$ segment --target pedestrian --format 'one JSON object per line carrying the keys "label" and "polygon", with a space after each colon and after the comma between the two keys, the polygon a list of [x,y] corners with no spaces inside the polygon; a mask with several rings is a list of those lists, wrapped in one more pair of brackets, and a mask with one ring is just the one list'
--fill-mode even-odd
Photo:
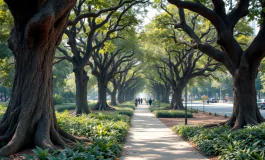
{"label": "pedestrian", "polygon": [[137,107],[137,103],[138,101],[136,97],[135,102],[135,107]]}
{"label": "pedestrian", "polygon": [[149,102],[149,106],[153,105],[152,104],[152,99],[150,98]]}
{"label": "pedestrian", "polygon": [[140,98],[138,98],[138,104],[140,104]]}
{"label": "pedestrian", "polygon": [[140,101],[141,101],[141,105],[143,101],[142,97]]}

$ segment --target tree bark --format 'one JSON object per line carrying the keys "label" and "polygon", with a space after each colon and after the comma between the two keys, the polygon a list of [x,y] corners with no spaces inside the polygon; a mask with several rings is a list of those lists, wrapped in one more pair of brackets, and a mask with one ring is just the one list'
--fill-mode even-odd
{"label": "tree bark", "polygon": [[121,89],[119,90],[118,91],[118,103],[123,103],[124,102],[123,98],[124,94],[123,96],[123,90]]}
{"label": "tree bark", "polygon": [[109,95],[111,95],[111,105],[113,106],[117,106],[116,93],[117,95],[117,88],[114,88],[113,92]]}
{"label": "tree bark", "polygon": [[107,103],[107,83],[105,83],[103,79],[103,82],[102,80],[98,80],[98,101],[95,107],[93,108],[96,110],[107,110],[114,109],[110,107]]}
{"label": "tree bark", "polygon": [[183,88],[179,87],[175,89],[174,90],[174,95],[173,93],[174,98],[173,109],[184,109],[184,108],[182,100],[182,92]]}
{"label": "tree bark", "polygon": [[170,91],[168,90],[166,90],[163,96],[162,102],[167,103],[169,103],[169,99]]}
{"label": "tree bark", "polygon": [[58,1],[46,1],[42,8],[37,9],[33,7],[41,7],[33,3],[25,3],[25,1],[13,2],[5,0],[11,11],[15,21],[15,26],[10,34],[9,45],[10,48],[13,52],[15,59],[15,77],[10,101],[7,110],[2,119],[0,125],[0,141],[4,144],[0,150],[0,156],[7,156],[27,147],[38,146],[42,148],[48,148],[52,150],[56,148],[55,145],[62,146],[66,146],[66,143],[75,142],[76,139],[59,128],[56,118],[53,103],[53,88],[52,73],[53,59],[55,54],[55,50],[61,40],[62,35],[65,29],[70,10],[74,5],[76,1],[72,0]]}
{"label": "tree bark", "polygon": [[89,78],[87,75],[87,72],[83,70],[79,71],[75,71],[74,73],[75,73],[76,94],[76,114],[79,115],[85,113],[85,114],[89,114],[90,112],[88,107],[87,94],[87,86]]}
{"label": "tree bark", "polygon": [[243,80],[241,76],[233,76],[233,82],[234,100],[234,104],[233,113],[227,123],[228,124],[235,130],[241,128],[242,128],[247,125],[256,125],[262,122],[264,122],[264,119],[262,115],[261,115],[257,105],[256,91],[255,86],[255,79],[251,79],[247,78]]}

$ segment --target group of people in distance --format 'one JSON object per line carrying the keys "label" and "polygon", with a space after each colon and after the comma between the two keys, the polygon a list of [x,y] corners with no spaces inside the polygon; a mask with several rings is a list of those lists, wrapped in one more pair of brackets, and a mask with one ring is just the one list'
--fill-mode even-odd
{"label": "group of people in distance", "polygon": [[[147,99],[146,98],[142,99],[144,98],[139,98],[137,99],[136,97],[135,101],[135,105],[136,107],[139,103],[139,105],[144,103],[143,102],[143,100],[146,104],[147,103]],[[149,104],[149,106],[151,106],[154,100],[154,98],[152,101],[151,97],[148,102]]]}

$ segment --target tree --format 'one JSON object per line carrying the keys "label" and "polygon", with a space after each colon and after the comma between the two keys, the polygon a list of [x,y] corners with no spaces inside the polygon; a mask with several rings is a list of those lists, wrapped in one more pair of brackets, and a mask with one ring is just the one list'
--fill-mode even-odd
{"label": "tree", "polygon": [[118,86],[117,81],[115,76],[114,78],[110,80],[112,84],[112,89],[113,87],[112,92],[109,86],[107,89],[107,93],[111,96],[111,105],[113,106],[117,106],[117,98],[116,97],[118,89]]}
{"label": "tree", "polygon": [[0,150],[0,156],[6,156],[12,154],[26,147],[36,145],[42,148],[48,148],[52,150],[56,148],[55,145],[62,146],[66,146],[66,142],[75,142],[75,138],[59,128],[57,123],[53,104],[52,71],[52,66],[56,48],[60,41],[66,26],[69,14],[76,2],[75,0],[55,0],[43,1],[5,0],[14,18],[14,22],[15,26],[10,34],[9,42],[9,46],[12,51],[15,58],[15,75],[12,93],[10,102],[1,122],[0,127],[0,140],[4,145]]}
{"label": "tree", "polygon": [[[111,109],[108,105],[106,100],[107,94],[107,87],[110,80],[114,78],[117,74],[125,72],[128,70],[136,63],[133,56],[134,56],[135,52],[133,50],[123,49],[119,47],[112,52],[100,53],[99,52],[101,48],[97,50],[92,54],[94,64],[90,64],[90,65],[92,69],[92,74],[97,77],[98,87],[98,101],[94,109],[99,110],[106,110]],[[118,69],[121,65],[125,65],[126,66],[122,68],[124,69],[118,70]],[[123,44],[119,43],[121,44],[117,44],[117,46]]]}
{"label": "tree", "polygon": [[[251,0],[241,0],[237,1],[235,6],[229,11],[226,11],[224,0],[212,0],[213,10],[201,3],[176,0],[168,0],[169,3],[176,5],[179,9],[180,23],[175,24],[175,28],[181,28],[194,40],[193,48],[196,48],[223,64],[224,64],[232,76],[234,92],[234,104],[233,113],[229,120],[225,123],[231,126],[233,130],[239,129],[246,125],[256,125],[264,121],[264,120],[257,106],[255,83],[256,76],[258,75],[258,68],[261,61],[265,54],[265,48],[263,47],[265,43],[264,34],[265,36],[265,30],[264,26],[265,22],[265,14],[261,8],[257,15],[260,20],[260,31],[249,46],[245,50],[235,38],[235,26],[242,18],[248,16]],[[184,8],[197,13],[210,21],[215,28],[217,33],[217,43],[221,49],[216,48],[207,43],[202,42],[194,32],[190,31],[190,27],[187,25],[184,16],[183,18],[184,12],[183,8]],[[255,4],[264,9],[265,4],[262,0]],[[256,10],[259,7],[255,7]]]}
{"label": "tree", "polygon": [[136,71],[138,70],[134,70],[130,72],[128,71],[130,70],[128,70],[124,72],[119,74],[120,78],[121,77],[119,82],[118,83],[118,102],[121,103],[125,102],[126,100],[125,101],[126,97],[125,99],[126,88],[128,88],[130,84],[137,80],[139,77],[137,76],[137,72],[140,70]]}
{"label": "tree", "polygon": [[0,100],[6,102],[10,97],[11,90],[14,72],[14,59],[13,61],[12,53],[8,47],[7,40],[8,40],[9,32],[11,31],[13,24],[13,19],[11,14],[9,10],[8,11],[8,6],[5,4],[3,0],[0,0]]}
{"label": "tree", "polygon": [[[170,84],[173,92],[172,95],[171,107],[174,109],[184,109],[182,102],[182,94],[183,90],[191,79],[199,76],[203,76],[207,77],[213,75],[210,73],[214,71],[221,65],[201,52],[195,49],[189,47],[189,42],[184,40],[186,36],[183,36],[181,32],[177,32],[173,27],[171,21],[172,14],[165,8],[161,6],[165,12],[155,17],[155,19],[148,25],[144,36],[148,37],[146,41],[151,41],[149,45],[161,47],[157,50],[155,47],[151,47],[149,52],[151,53],[157,51],[160,55],[154,55],[155,63],[151,61],[150,63],[154,63],[157,71],[160,78]],[[203,39],[210,43],[213,43],[213,34],[211,26],[204,31],[199,39]],[[191,24],[196,25],[197,16],[190,16]],[[203,30],[199,27],[195,27],[191,29],[193,32]],[[164,50],[160,49],[165,48]]]}
{"label": "tree", "polygon": [[146,82],[143,78],[139,77],[137,77],[135,81],[133,81],[127,86],[126,87],[124,90],[124,101],[132,101],[135,97],[137,93],[143,90],[144,85]]}
{"label": "tree", "polygon": [[[102,47],[106,41],[107,41],[117,32],[124,29],[125,27],[133,25],[135,22],[130,21],[132,17],[125,15],[129,12],[131,15],[131,8],[136,5],[143,4],[147,2],[146,0],[124,0],[102,1],[95,1],[79,0],[74,9],[68,24],[69,26],[65,33],[68,38],[67,44],[70,46],[61,45],[65,47],[60,47],[57,49],[65,55],[56,58],[63,60],[65,59],[69,61],[73,64],[73,72],[75,73],[76,91],[76,114],[89,113],[87,102],[87,85],[89,78],[85,69],[85,67],[89,62],[94,51]],[[102,37],[96,41],[95,37],[101,36],[103,32],[104,33]],[[67,49],[71,50],[72,57],[68,52]]]}

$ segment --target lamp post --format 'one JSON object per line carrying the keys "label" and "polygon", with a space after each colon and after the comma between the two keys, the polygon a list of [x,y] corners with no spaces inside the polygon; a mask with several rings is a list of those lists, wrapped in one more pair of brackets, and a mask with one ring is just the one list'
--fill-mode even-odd
{"label": "lamp post", "polygon": [[186,99],[185,104],[185,125],[187,125],[187,86],[186,84],[185,93],[185,101]]}

